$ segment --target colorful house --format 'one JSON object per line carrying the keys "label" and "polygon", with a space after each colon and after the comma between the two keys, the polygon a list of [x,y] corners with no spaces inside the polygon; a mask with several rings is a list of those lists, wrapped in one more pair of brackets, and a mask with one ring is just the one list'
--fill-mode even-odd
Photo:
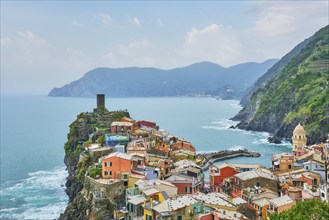
{"label": "colorful house", "polygon": [[130,139],[130,134],[116,134],[110,133],[112,134],[105,134],[105,142],[106,146],[116,147],[114,146],[118,145],[122,145],[126,146],[128,143]]}
{"label": "colorful house", "polygon": [[229,178],[234,176],[234,175],[239,173],[234,166],[231,165],[227,163],[225,163],[216,167],[212,167],[210,170],[209,176],[210,182],[210,191],[213,192],[223,192],[224,183],[223,185],[223,183],[224,179]]}
{"label": "colorful house", "polygon": [[124,153],[118,152],[114,152],[102,158],[101,157],[102,169],[102,178],[121,179],[128,180],[128,175],[130,174],[132,166],[132,156],[129,155]]}
{"label": "colorful house", "polygon": [[270,204],[268,209],[268,213],[277,213],[277,214],[281,213],[281,212],[289,209],[294,205],[296,204],[295,200],[294,200],[287,195],[280,197],[270,200]]}
{"label": "colorful house", "polygon": [[250,171],[237,174],[234,175],[234,177],[231,182],[231,193],[233,197],[241,197],[242,195],[242,189],[247,187],[251,187],[255,186],[270,189],[275,192],[279,191],[278,190],[277,182],[275,177],[272,172],[266,169],[260,169],[252,170]]}
{"label": "colorful house", "polygon": [[116,121],[114,122],[112,122],[111,127],[111,133],[119,134],[130,133],[131,133],[133,125],[133,123],[128,122]]}
{"label": "colorful house", "polygon": [[172,174],[172,176],[171,176],[164,181],[166,181],[171,183],[177,187],[178,189],[178,194],[182,195],[187,194],[192,194],[197,193],[203,190],[204,182],[202,177],[195,178],[195,177],[185,175],[181,174]]}
{"label": "colorful house", "polygon": [[179,140],[171,144],[171,148],[174,150],[185,150],[190,151],[195,153],[196,151],[196,150],[189,141],[183,140]]}
{"label": "colorful house", "polygon": [[159,128],[156,124],[156,123],[150,121],[142,120],[141,121],[137,121],[136,124],[138,128],[145,127],[147,127],[158,130]]}
{"label": "colorful house", "polygon": [[179,197],[176,199],[169,199],[161,203],[154,206],[153,205],[152,212],[153,210],[152,216],[153,218],[148,217],[148,214],[144,215],[144,219],[175,219],[179,220],[188,219],[193,219],[193,217],[192,217],[194,213],[198,208],[202,206],[201,202],[196,200],[192,197],[188,195],[184,195],[184,196]]}

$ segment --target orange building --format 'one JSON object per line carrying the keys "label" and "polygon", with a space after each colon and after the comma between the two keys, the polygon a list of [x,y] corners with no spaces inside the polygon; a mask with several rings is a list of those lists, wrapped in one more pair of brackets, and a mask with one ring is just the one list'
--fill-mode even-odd
{"label": "orange building", "polygon": [[236,169],[236,168],[228,164],[224,163],[219,166],[215,167],[212,167],[212,168],[209,174],[210,182],[210,191],[213,192],[223,192],[223,180],[226,178],[233,177],[234,175],[239,173]]}
{"label": "orange building", "polygon": [[186,141],[178,140],[178,141],[172,144],[171,146],[172,150],[187,150],[195,153],[196,151],[196,150],[192,145],[190,142]]}
{"label": "orange building", "polygon": [[131,171],[132,161],[132,156],[129,155],[124,153],[119,152],[115,152],[106,156],[101,159],[102,163],[102,178],[121,179],[127,180],[129,175]]}

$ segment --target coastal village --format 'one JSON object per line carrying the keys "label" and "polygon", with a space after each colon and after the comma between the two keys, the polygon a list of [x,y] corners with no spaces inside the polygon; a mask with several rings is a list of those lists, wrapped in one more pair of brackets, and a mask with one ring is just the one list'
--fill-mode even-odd
{"label": "coastal village", "polygon": [[[96,128],[103,134],[96,139],[90,133],[90,140],[83,143],[79,161],[83,161],[86,156],[92,158],[93,163],[83,175],[84,181],[87,188],[82,191],[86,199],[93,197],[93,201],[111,200],[116,196],[124,196],[124,204],[118,204],[113,214],[115,219],[137,220],[141,219],[152,220],[168,219],[180,220],[187,219],[204,220],[253,219],[265,219],[272,213],[279,213],[289,209],[298,202],[313,199],[329,202],[329,176],[327,172],[328,168],[329,138],[321,143],[307,146],[307,135],[302,125],[298,124],[294,130],[292,138],[292,151],[272,155],[272,166],[267,168],[257,164],[236,164],[224,162],[218,165],[213,165],[216,161],[237,156],[261,156],[256,153],[243,150],[238,152],[227,151],[210,154],[196,154],[196,148],[188,140],[181,138],[161,129],[155,122],[143,120],[139,121],[123,116],[112,122],[110,127]],[[101,94],[97,96],[97,107],[94,112],[101,111],[105,106],[105,96]]]}

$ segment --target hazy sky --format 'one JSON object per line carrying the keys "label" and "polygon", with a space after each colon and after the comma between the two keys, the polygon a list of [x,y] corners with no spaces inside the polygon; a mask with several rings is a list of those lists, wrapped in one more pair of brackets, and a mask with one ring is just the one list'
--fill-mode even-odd
{"label": "hazy sky", "polygon": [[329,9],[328,1],[221,1],[199,2],[195,1],[187,2],[166,1],[156,2],[149,1],[143,2],[117,2],[73,1],[67,2],[52,1],[48,2],[34,1],[24,1],[10,2],[1,0],[1,93],[47,94],[53,87],[60,87],[69,82],[76,80],[89,70],[98,67],[120,67],[137,66],[142,67],[149,66],[167,69],[189,65],[195,62],[204,61],[211,61],[226,67],[240,63],[252,61],[261,62],[270,58],[280,58],[303,40],[309,37],[319,29],[328,24],[329,17],[328,13]]}

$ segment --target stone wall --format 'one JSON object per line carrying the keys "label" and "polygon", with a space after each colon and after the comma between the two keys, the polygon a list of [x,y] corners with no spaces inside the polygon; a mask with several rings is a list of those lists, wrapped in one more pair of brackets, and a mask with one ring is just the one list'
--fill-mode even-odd
{"label": "stone wall", "polygon": [[126,186],[124,186],[124,181],[122,180],[107,180],[107,183],[103,183],[88,176],[85,176],[85,185],[84,183],[85,188],[90,192],[88,193],[93,193],[95,198],[111,198],[120,197],[125,195]]}
{"label": "stone wall", "polygon": [[277,193],[278,189],[278,185],[276,180],[269,179],[261,177],[256,177],[258,178],[255,178],[244,181],[244,187],[252,187],[257,186],[257,184],[258,182],[260,187],[270,189]]}

